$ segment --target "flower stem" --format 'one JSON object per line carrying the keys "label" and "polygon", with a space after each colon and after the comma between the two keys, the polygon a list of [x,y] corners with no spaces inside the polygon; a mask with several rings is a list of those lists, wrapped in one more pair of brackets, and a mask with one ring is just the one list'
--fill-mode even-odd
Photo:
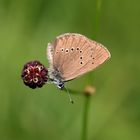
{"label": "flower stem", "polygon": [[96,0],[96,8],[95,21],[94,20],[95,24],[94,23],[95,28],[94,26],[95,30],[94,33],[95,31],[94,38],[95,40],[96,38],[97,40],[99,31],[100,23],[101,12],[102,0]]}
{"label": "flower stem", "polygon": [[[88,95],[85,95],[84,108],[83,113],[82,132],[82,136],[81,140],[87,140],[88,132],[88,119],[89,115],[90,103],[91,95],[87,96]],[[93,31],[97,34],[94,34],[94,39],[97,39],[99,30],[100,16],[101,10],[102,0],[96,0],[96,13],[94,21],[95,21],[95,31]],[[92,79],[93,81],[92,76],[92,75],[90,72],[88,79],[88,84],[91,85],[92,85]]]}
{"label": "flower stem", "polygon": [[89,110],[90,100],[90,96],[85,96],[84,108],[83,113],[83,122],[82,135],[82,140],[87,140],[88,124],[88,120]]}

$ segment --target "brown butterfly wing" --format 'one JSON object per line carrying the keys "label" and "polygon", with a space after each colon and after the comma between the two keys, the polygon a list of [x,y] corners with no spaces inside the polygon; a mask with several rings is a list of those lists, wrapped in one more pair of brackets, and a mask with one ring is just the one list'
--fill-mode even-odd
{"label": "brown butterfly wing", "polygon": [[84,74],[94,69],[100,65],[110,57],[110,54],[108,50],[100,44],[94,41],[90,40],[86,37],[82,35],[78,34],[70,33],[69,34],[65,34],[58,37],[52,45],[53,47],[54,45],[53,58],[53,68],[58,70],[60,72],[60,76],[64,82],[65,81],[71,80]]}

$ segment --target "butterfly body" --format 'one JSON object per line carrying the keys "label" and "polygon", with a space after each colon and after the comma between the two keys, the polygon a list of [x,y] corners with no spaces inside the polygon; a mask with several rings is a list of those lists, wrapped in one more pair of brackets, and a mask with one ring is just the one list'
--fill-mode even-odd
{"label": "butterfly body", "polygon": [[49,77],[49,80],[56,85],[59,89],[63,89],[64,87],[64,82],[60,79],[62,79],[60,76],[60,74],[58,70],[54,69],[50,69],[48,70],[49,74],[48,73]]}
{"label": "butterfly body", "polygon": [[110,54],[108,50],[101,44],[88,38],[83,35],[75,33],[67,33],[56,37],[56,38],[54,42],[48,44],[47,52],[47,56],[50,64],[49,73],[48,75],[50,80],[59,88],[62,89],[64,88],[64,83],[70,80],[72,80],[88,72],[93,70],[102,64],[107,60],[110,58]]}

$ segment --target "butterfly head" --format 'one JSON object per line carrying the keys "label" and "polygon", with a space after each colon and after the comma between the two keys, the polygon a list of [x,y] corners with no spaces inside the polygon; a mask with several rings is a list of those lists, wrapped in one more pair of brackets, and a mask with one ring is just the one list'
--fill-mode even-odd
{"label": "butterfly head", "polygon": [[53,82],[59,89],[64,89],[64,82],[60,80],[56,79],[54,79]]}

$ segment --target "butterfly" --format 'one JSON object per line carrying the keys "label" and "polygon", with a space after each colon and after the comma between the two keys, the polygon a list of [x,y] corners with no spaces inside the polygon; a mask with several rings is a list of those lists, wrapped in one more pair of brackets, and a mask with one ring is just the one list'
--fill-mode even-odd
{"label": "butterfly", "polygon": [[48,43],[47,52],[47,56],[50,66],[48,72],[49,80],[55,84],[59,89],[63,89],[65,86],[64,87],[65,82],[72,80],[79,77],[84,74],[93,70],[102,64],[106,61],[111,57],[110,53],[106,47],[99,43],[90,39],[83,35],[76,33],[66,33],[56,37],[56,38],[52,43]]}

